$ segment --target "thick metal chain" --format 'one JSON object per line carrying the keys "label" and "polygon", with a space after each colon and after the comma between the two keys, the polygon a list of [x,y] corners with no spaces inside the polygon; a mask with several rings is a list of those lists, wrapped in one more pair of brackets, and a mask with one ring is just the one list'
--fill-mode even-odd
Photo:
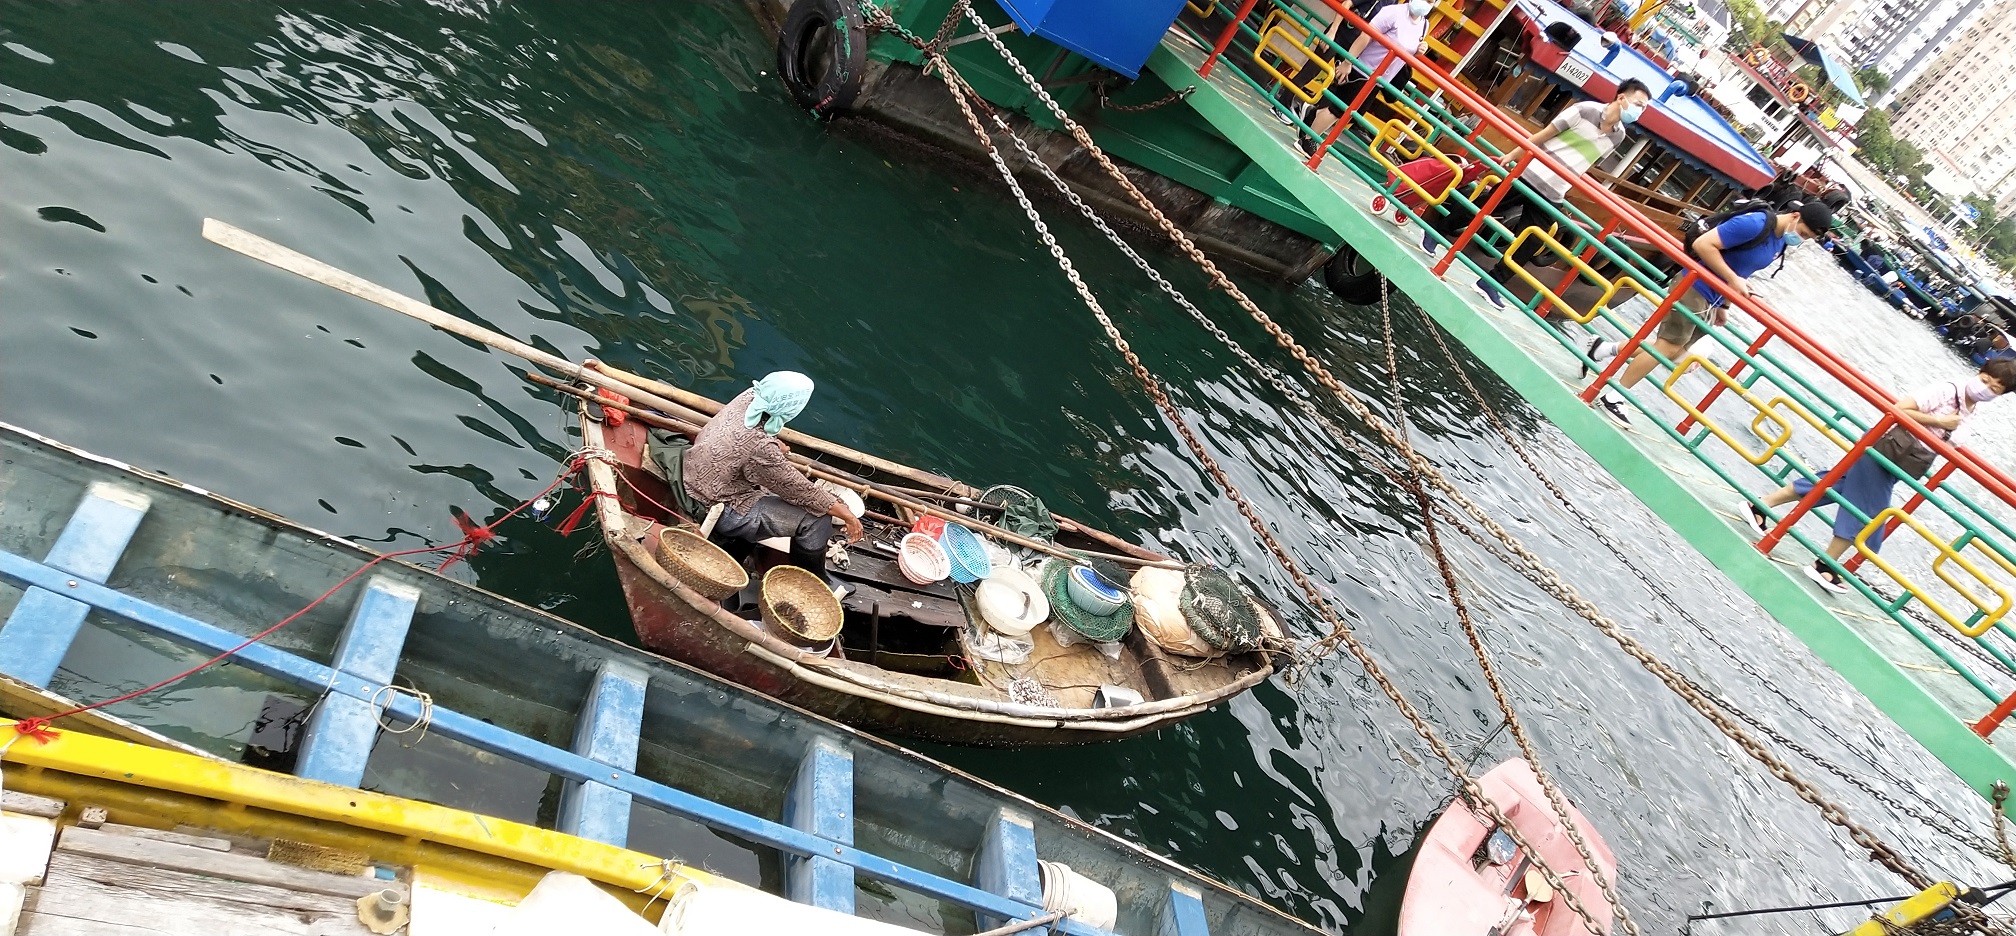
{"label": "thick metal chain", "polygon": [[[1932,880],[1900,853],[1848,816],[1845,810],[1793,770],[1676,673],[1564,581],[1418,453],[1403,451],[1411,469],[1461,507],[1545,581],[1544,588],[1607,636],[1776,777],[1791,786],[1796,794],[1817,808],[1827,821],[1841,828],[1874,859],[1922,890]],[[962,0],[967,17],[1037,98],[1057,117],[1086,151],[1192,262],[1259,324],[1320,383],[1395,450],[1403,449],[1393,428],[1350,393],[1341,381],[1247,296],[1093,141],[1084,126],[1070,116],[991,31],[983,19]],[[1338,621],[1336,630],[1317,644],[1320,649],[1333,650],[1341,643],[1358,655],[1348,628]],[[956,87],[953,95],[967,108]]]}
{"label": "thick metal chain", "polygon": [[[1583,865],[1608,901],[1627,933],[1637,936],[1641,932],[1623,904],[1616,887],[1597,862],[1560,789],[1547,770],[1504,685],[1472,615],[1442,542],[1430,494],[1417,478],[1402,474],[1403,485],[1417,503],[1429,546],[1451,606],[1500,711],[1503,722],[1536,777],[1560,825],[1582,859]],[[1380,299],[1385,361],[1389,384],[1388,396],[1403,445],[1412,453],[1405,407],[1406,396],[1400,384],[1390,302],[1390,283],[1382,274]]]}
{"label": "thick metal chain", "polygon": [[[1598,520],[1579,507],[1540,466],[1469,377],[1467,370],[1445,341],[1440,326],[1424,313],[1419,316],[1449,366],[1495,431],[1534,478],[1542,483],[1561,507],[1647,587],[1648,592],[1684,620],[1755,681],[1842,746],[1856,753],[1868,766],[1901,788],[1916,790],[1796,700],[1671,596],[1670,591],[1639,566]],[[1790,751],[1897,811],[1957,841],[1992,860],[2004,860],[2000,850],[1982,836],[1965,827],[1966,821],[1919,794],[1940,819],[1896,798],[1790,738],[1722,696],[1709,694],[1720,707]],[[1688,679],[1699,689],[1698,680]]]}
{"label": "thick metal chain", "polygon": [[1032,224],[1038,236],[1161,413],[1174,428],[1192,455],[1225,493],[1280,566],[1289,573],[1314,610],[1333,628],[1331,638],[1346,648],[1460,784],[1465,798],[1520,847],[1567,907],[1579,915],[1585,928],[1594,936],[1604,936],[1607,929],[1568,887],[1565,879],[1538,857],[1538,853],[1500,808],[1489,799],[1452,750],[1392,680],[1303,569],[1193,431],[1151,372],[1146,368],[1059,245],[979,119],[949,62],[941,55],[934,55],[932,64],[952,94],[970,128]]}
{"label": "thick metal chain", "polygon": [[1118,105],[1111,103],[1105,86],[1103,82],[1095,85],[1095,91],[1100,108],[1120,112],[1142,112],[1156,109],[1180,102],[1186,99],[1197,89],[1194,85],[1175,90],[1153,101],[1135,105]]}

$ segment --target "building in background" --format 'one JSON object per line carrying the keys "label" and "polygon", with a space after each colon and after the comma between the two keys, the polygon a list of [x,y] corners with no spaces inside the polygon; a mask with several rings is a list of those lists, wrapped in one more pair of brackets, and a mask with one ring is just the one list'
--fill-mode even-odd
{"label": "building in background", "polygon": [[1891,80],[1891,89],[1873,102],[1883,105],[1914,82],[1942,53],[1963,42],[1967,28],[1995,17],[1987,15],[1991,9],[2008,6],[2008,0],[1776,0],[1765,7],[1767,17],[1784,21],[1787,31],[1819,42],[1853,70],[1872,66]]}
{"label": "building in background", "polygon": [[1979,15],[1968,28],[1957,33],[1944,52],[1922,69],[1922,73],[1893,100],[1892,132],[1927,154],[1927,163],[1968,180],[1981,194],[2001,202],[2016,192],[2016,15],[2016,0],[1997,0],[1986,5],[1990,15]]}

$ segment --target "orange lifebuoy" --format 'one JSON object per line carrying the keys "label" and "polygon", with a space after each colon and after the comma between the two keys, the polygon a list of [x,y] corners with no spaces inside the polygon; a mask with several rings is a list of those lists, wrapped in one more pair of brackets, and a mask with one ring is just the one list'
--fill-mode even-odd
{"label": "orange lifebuoy", "polygon": [[1787,91],[1787,98],[1794,103],[1804,103],[1813,96],[1811,90],[1804,82],[1795,82]]}
{"label": "orange lifebuoy", "polygon": [[1752,66],[1760,66],[1769,60],[1769,53],[1762,46],[1755,47],[1747,54],[1746,59]]}

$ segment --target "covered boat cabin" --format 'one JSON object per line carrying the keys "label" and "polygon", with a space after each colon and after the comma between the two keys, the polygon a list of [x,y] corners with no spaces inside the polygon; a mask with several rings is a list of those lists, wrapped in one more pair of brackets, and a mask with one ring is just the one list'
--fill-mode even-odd
{"label": "covered boat cabin", "polygon": [[[1509,6],[1488,25],[1460,18],[1445,22],[1445,47],[1462,51],[1454,74],[1535,133],[1569,105],[1584,100],[1609,100],[1621,82],[1636,77],[1652,91],[1652,100],[1622,146],[1592,169],[1591,175],[1621,197],[1635,203],[1652,221],[1677,234],[1684,213],[1712,213],[1735,196],[1769,186],[1778,171],[1720,112],[1695,94],[1700,79],[1678,79],[1650,56],[1590,24],[1568,8],[1548,0],[1509,0]],[[1592,216],[1609,214],[1576,192],[1569,199]],[[1512,143],[1492,130],[1484,134],[1503,149]],[[1476,36],[1476,41],[1459,41],[1460,32]]]}

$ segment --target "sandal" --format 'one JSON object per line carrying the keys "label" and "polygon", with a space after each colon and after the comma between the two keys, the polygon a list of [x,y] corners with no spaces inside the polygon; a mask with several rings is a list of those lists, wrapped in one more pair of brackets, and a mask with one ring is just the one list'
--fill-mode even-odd
{"label": "sandal", "polygon": [[1816,560],[1813,565],[1802,569],[1805,575],[1825,590],[1835,594],[1847,594],[1848,588],[1838,574],[1824,565],[1822,560]]}

